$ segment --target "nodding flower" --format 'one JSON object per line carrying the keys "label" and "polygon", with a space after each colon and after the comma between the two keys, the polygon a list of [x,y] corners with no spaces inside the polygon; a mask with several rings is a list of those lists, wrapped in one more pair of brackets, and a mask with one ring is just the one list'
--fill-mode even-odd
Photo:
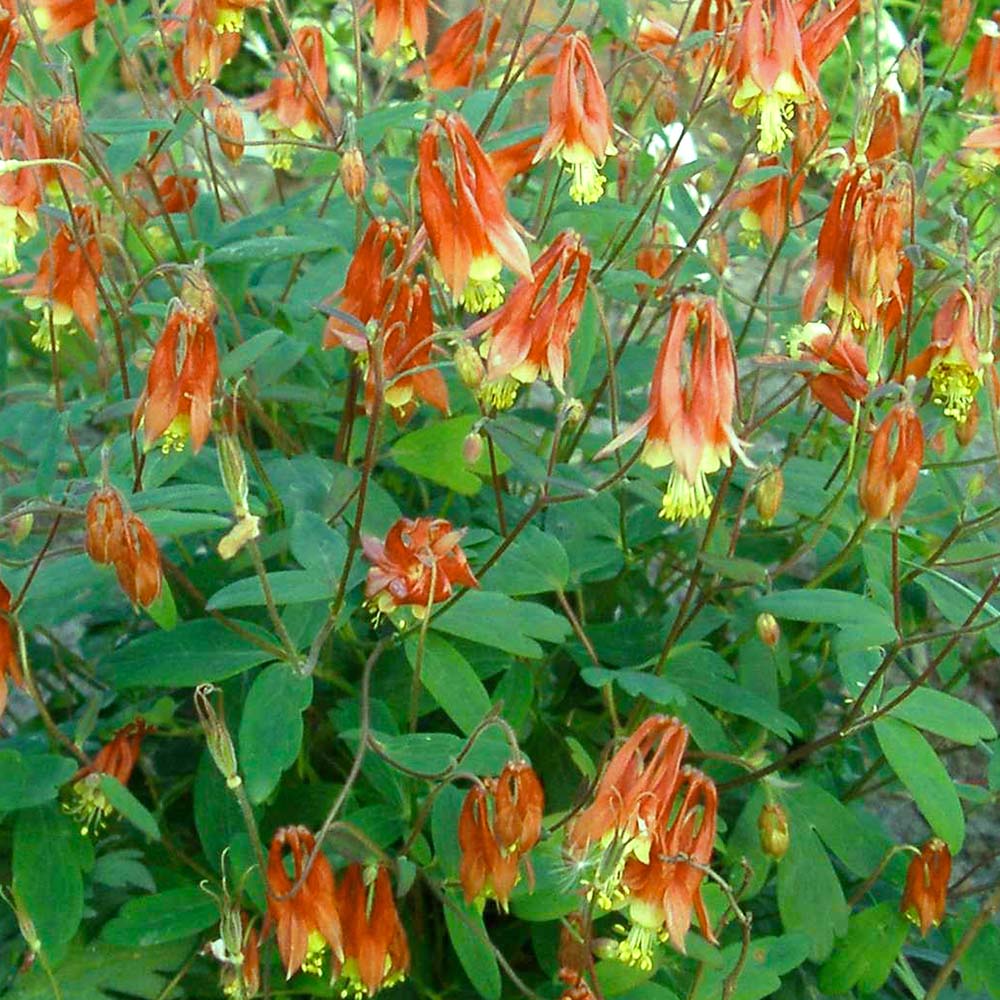
{"label": "nodding flower", "polygon": [[535,162],[534,158],[541,141],[540,137],[530,137],[493,150],[488,153],[488,158],[497,179],[502,188],[506,187],[513,178],[530,171]]}
{"label": "nodding flower", "polygon": [[410,953],[406,933],[398,915],[388,871],[385,867],[364,868],[356,862],[349,865],[338,888],[338,903],[341,913],[343,936],[343,961],[339,973],[341,995],[371,996],[402,981],[410,966]]}
{"label": "nodding flower", "polygon": [[[275,925],[279,953],[288,980],[301,969],[315,975],[321,974],[325,952],[331,950],[337,962],[343,961],[342,930],[333,872],[325,855],[319,851],[299,890],[293,895],[289,895],[303,874],[307,859],[316,848],[316,840],[305,826],[288,826],[277,829],[269,847],[266,876],[268,896],[267,904],[269,921]],[[291,875],[286,868],[286,852],[291,858]]]}
{"label": "nodding flower", "polygon": [[133,416],[133,431],[141,425],[147,450],[162,437],[162,451],[182,450],[189,437],[196,453],[203,446],[210,432],[213,394],[219,377],[219,360],[214,328],[214,314],[174,300],[149,366],[146,385]]}
{"label": "nodding flower", "polygon": [[716,302],[704,297],[682,296],[675,299],[652,377],[649,404],[645,413],[594,456],[597,461],[645,431],[641,460],[651,468],[673,467],[659,516],[680,521],[709,516],[713,496],[706,477],[731,463],[732,451],[743,457],[742,447],[732,427],[736,388],[736,367],[730,329]]}
{"label": "nodding flower", "polygon": [[94,51],[93,27],[97,18],[97,0],[31,0],[37,25],[44,33],[44,40],[49,43],[58,42],[74,32],[83,29],[86,33],[84,39],[86,48],[90,51]]}
{"label": "nodding flower", "polygon": [[[422,217],[433,252],[444,279],[456,301],[473,312],[487,312],[499,306],[505,296],[500,277],[503,264],[522,277],[531,278],[531,260],[507,208],[503,190],[484,151],[464,120],[456,114],[439,112],[425,129],[420,141],[418,175]],[[452,154],[452,188],[448,184],[440,158],[442,136]]]}
{"label": "nodding flower", "polygon": [[97,297],[97,282],[103,270],[103,255],[100,248],[95,212],[89,206],[76,206],[73,211],[73,223],[61,225],[39,259],[38,270],[25,298],[25,305],[30,309],[42,309],[42,315],[32,341],[42,349],[49,349],[53,343],[58,347],[60,333],[68,330],[74,318],[92,339],[96,339],[99,316]]}
{"label": "nodding flower", "polygon": [[859,482],[859,502],[868,519],[878,520],[890,517],[893,526],[898,526],[906,506],[916,487],[924,455],[924,434],[921,422],[912,403],[907,400],[895,405],[874,433],[868,457]]}
{"label": "nodding flower", "polygon": [[692,922],[692,910],[697,916],[703,934],[712,944],[716,941],[701,894],[701,885],[712,856],[717,824],[718,795],[714,783],[700,771],[684,767],[673,798],[657,817],[657,828],[649,849],[648,858],[630,857],[626,863],[622,880],[626,895],[626,908],[631,924],[627,937],[619,943],[618,956],[620,960],[647,970],[652,968],[652,954],[657,942],[668,942],[682,954],[686,954],[685,938]]}
{"label": "nodding flower", "polygon": [[567,172],[571,174],[570,197],[580,205],[597,202],[604,192],[605,180],[601,170],[607,156],[617,153],[612,139],[613,125],[608,99],[594,61],[590,43],[586,36],[577,32],[566,36],[559,54],[549,98],[549,126],[535,155],[536,163],[549,156],[562,162]]}
{"label": "nodding flower", "polygon": [[[25,167],[0,174],[0,275],[14,274],[20,267],[16,247],[38,233],[37,211],[42,201],[42,183],[38,168]],[[27,106],[0,106],[0,155],[5,162],[36,160],[42,155],[42,138],[37,130],[34,118]]]}
{"label": "nodding flower", "polygon": [[0,5],[0,99],[4,97],[15,51],[21,36],[21,28],[18,22],[19,15],[16,0],[1,0]]}
{"label": "nodding flower", "polygon": [[18,646],[17,632],[10,619],[12,597],[8,588],[0,580],[0,718],[6,709],[9,691],[8,686],[8,677],[18,687],[23,687],[23,677]]}
{"label": "nodding flower", "polygon": [[495,46],[501,23],[498,17],[493,18],[487,33],[483,53],[477,52],[485,23],[485,11],[480,7],[475,7],[469,14],[451,24],[441,35],[422,67],[418,65],[412,68],[409,75],[418,76],[421,69],[426,69],[431,87],[436,91],[446,91],[470,86],[486,69],[487,62]]}
{"label": "nodding flower", "polygon": [[759,246],[762,237],[772,249],[784,238],[790,220],[798,224],[803,220],[798,198],[805,181],[803,172],[793,179],[783,168],[778,156],[763,157],[748,157],[744,166],[747,173],[756,170],[779,171],[752,185],[736,192],[731,196],[730,204],[733,209],[741,210],[740,220],[743,241],[752,248]]}
{"label": "nodding flower", "polygon": [[391,614],[404,605],[411,607],[414,617],[422,618],[430,605],[450,598],[455,585],[479,587],[459,543],[465,531],[454,529],[449,521],[441,518],[420,517],[416,519],[400,518],[389,528],[384,541],[370,536],[362,537],[363,554],[372,565],[367,576],[365,592],[366,601],[376,615]]}
{"label": "nodding flower", "polygon": [[938,926],[945,916],[948,884],[950,878],[952,863],[951,853],[944,841],[936,837],[927,841],[913,857],[907,871],[905,885],[899,910],[910,920],[919,926],[922,936],[926,937],[932,926]]}
{"label": "nodding flower", "polygon": [[170,33],[182,27],[185,34],[173,57],[174,70],[180,82],[192,86],[202,83],[215,83],[224,67],[238,54],[242,40],[241,36],[247,10],[264,7],[267,0],[180,0],[173,14],[164,21],[164,31]]}
{"label": "nodding flower", "polygon": [[816,370],[803,372],[813,398],[840,419],[848,423],[853,422],[855,411],[851,401],[859,402],[865,399],[870,389],[868,362],[865,350],[854,338],[849,330],[841,330],[836,336],[826,323],[808,323],[793,331],[789,339],[789,352],[793,359],[814,364]]}
{"label": "nodding flower", "polygon": [[985,285],[967,286],[955,290],[944,302],[933,319],[930,344],[908,363],[904,375],[930,379],[934,402],[941,406],[945,414],[962,423],[966,420],[984,379],[986,369],[994,360],[990,349],[994,336],[991,295]]}
{"label": "nodding flower", "polygon": [[677,719],[655,714],[646,719],[613,756],[602,774],[590,805],[575,818],[567,830],[566,843],[570,854],[585,863],[585,881],[601,905],[608,908],[621,902],[624,896],[621,880],[625,864],[632,855],[648,860],[659,814],[672,802],[688,740],[688,731]]}
{"label": "nodding flower", "polygon": [[[673,258],[671,236],[669,226],[665,223],[657,223],[653,227],[648,241],[641,246],[636,254],[636,268],[646,274],[656,283],[667,273]],[[666,287],[661,284],[651,286],[644,283],[637,283],[636,290],[638,295],[643,296],[651,294],[659,299],[666,291]]]}
{"label": "nodding flower", "polygon": [[511,851],[503,849],[495,833],[493,820],[490,814],[490,795],[483,785],[475,783],[466,795],[458,821],[458,840],[461,851],[459,876],[465,899],[482,910],[487,899],[494,898],[502,910],[507,910],[510,895],[517,881],[519,872],[519,855],[516,849]]}
{"label": "nodding flower", "polygon": [[969,25],[974,7],[974,0],[942,0],[939,29],[942,41],[951,48],[958,46],[964,37]]}
{"label": "nodding flower", "polygon": [[982,98],[992,102],[995,110],[1000,113],[1000,10],[991,14],[991,19],[979,21],[983,32],[974,46],[962,94],[964,100]]}
{"label": "nodding flower", "polygon": [[374,0],[374,51],[376,55],[382,55],[392,47],[398,46],[406,60],[412,59],[416,53],[424,54],[428,36],[428,0]]}
{"label": "nodding flower", "polygon": [[586,294],[592,257],[577,233],[565,230],[533,264],[531,279],[521,278],[502,307],[472,324],[469,334],[485,333],[480,350],[486,361],[486,375],[480,390],[482,398],[497,409],[504,409],[513,404],[520,386],[530,384],[539,378],[550,379],[558,391],[563,392],[565,376],[570,360],[569,343],[578,326]]}
{"label": "nodding flower", "polygon": [[142,739],[150,729],[142,718],[138,718],[117,731],[109,742],[100,748],[90,764],[83,767],[72,777],[70,790],[71,800],[64,806],[64,810],[81,822],[81,832],[85,837],[90,833],[98,834],[114,809],[101,787],[102,778],[105,774],[127,787],[132,771],[140,756]]}
{"label": "nodding flower", "polygon": [[247,101],[247,107],[260,111],[260,124],[273,133],[273,143],[267,150],[267,160],[276,169],[290,169],[294,159],[294,141],[312,142],[327,129],[325,106],[329,91],[329,77],[322,31],[317,25],[307,25],[297,29],[268,89]]}
{"label": "nodding flower", "polygon": [[978,186],[991,180],[995,171],[1000,164],[1000,117],[991,124],[980,127],[972,131],[963,141],[957,157],[963,168],[963,174],[971,186]]}
{"label": "nodding flower", "polygon": [[544,790],[536,773],[526,760],[508,761],[497,780],[494,791],[494,831],[501,850],[522,855],[527,854],[540,839],[542,818],[544,813]]}
{"label": "nodding flower", "polygon": [[[807,26],[801,26],[792,0],[751,0],[732,44],[728,66],[732,89],[730,100],[734,110],[748,116],[759,116],[758,151],[767,154],[780,152],[791,134],[787,124],[797,106],[811,103],[824,104],[816,79],[821,64],[839,44],[858,9],[859,0],[842,0]],[[799,14],[804,18],[813,3],[798,4]]]}

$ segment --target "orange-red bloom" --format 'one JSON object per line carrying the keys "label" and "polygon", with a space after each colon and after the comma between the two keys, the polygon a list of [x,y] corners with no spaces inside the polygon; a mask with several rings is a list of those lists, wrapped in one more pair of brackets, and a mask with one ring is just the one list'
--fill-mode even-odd
{"label": "orange-red bloom", "polygon": [[267,161],[276,169],[289,169],[292,165],[294,150],[293,140],[314,141],[326,128],[325,104],[329,93],[329,77],[322,32],[318,26],[308,25],[297,29],[268,89],[247,101],[247,107],[261,111],[260,124],[273,133],[274,144],[267,149]]}
{"label": "orange-red bloom", "polygon": [[[279,952],[288,980],[301,969],[316,975],[321,974],[324,954],[328,946],[338,962],[343,960],[342,931],[333,872],[325,855],[319,851],[300,889],[293,896],[289,894],[302,875],[306,861],[316,846],[315,838],[305,826],[285,826],[276,831],[270,844],[267,867],[268,916],[275,926]],[[285,863],[286,852],[290,855],[292,872],[288,873]]]}
{"label": "orange-red bloom", "polygon": [[[37,211],[42,199],[42,186],[40,172],[34,167],[0,173],[0,275],[14,274],[21,267],[17,255],[17,245],[35,235],[38,230]],[[41,139],[30,110],[22,105],[0,107],[0,156],[6,161],[38,159],[41,155]]]}
{"label": "orange-red bloom", "polygon": [[8,676],[19,688],[24,684],[21,668],[16,631],[8,617],[11,610],[11,592],[0,580],[0,718],[4,713],[8,698]]}
{"label": "orange-red bloom", "polygon": [[772,248],[784,237],[790,219],[797,224],[801,222],[802,215],[798,197],[804,183],[804,173],[792,180],[782,166],[778,156],[749,157],[745,165],[746,171],[761,170],[774,171],[771,175],[746,188],[735,193],[730,202],[732,208],[741,210],[740,221],[746,243],[752,247],[757,247],[762,236]]}
{"label": "orange-red bloom", "polygon": [[544,811],[544,791],[535,770],[524,760],[507,762],[497,781],[494,796],[494,832],[502,850],[524,855],[534,847],[541,835],[541,824]]}
{"label": "orange-red bloom", "polygon": [[344,957],[340,973],[342,995],[370,996],[403,980],[409,968],[410,955],[407,937],[396,908],[388,870],[380,865],[374,873],[353,862],[345,872],[338,890],[338,900],[342,916]]}
{"label": "orange-red bloom", "polygon": [[[713,299],[686,296],[675,299],[653,374],[648,410],[594,457],[601,458],[645,430],[645,439],[641,460],[652,468],[673,466],[660,517],[682,521],[709,515],[713,497],[706,476],[731,463],[732,450],[741,455],[741,446],[732,427],[736,385],[736,367],[730,330],[723,314]],[[691,338],[689,356],[685,360],[685,346]]]}
{"label": "orange-red bloom", "polygon": [[921,422],[911,402],[905,401],[894,406],[874,434],[867,461],[859,482],[859,498],[861,507],[869,519],[878,520],[890,517],[893,525],[898,526],[905,508],[916,486],[924,454],[924,434]]}
{"label": "orange-red bloom", "polygon": [[172,16],[164,22],[164,30],[169,33],[183,26],[184,37],[173,57],[174,70],[180,82],[189,86],[216,82],[223,67],[238,54],[242,40],[241,34],[247,10],[266,6],[266,0],[180,0]]}
{"label": "orange-red bloom", "polygon": [[568,230],[559,235],[533,265],[532,278],[519,281],[502,307],[474,323],[469,329],[470,334],[485,332],[481,349],[488,365],[482,391],[483,397],[498,409],[510,407],[520,386],[533,383],[537,378],[549,378],[561,393],[570,358],[569,342],[577,328],[585,299],[591,259],[578,234]]}
{"label": "orange-red bloom", "polygon": [[[437,91],[445,91],[470,86],[477,77],[484,72],[488,60],[494,48],[500,27],[500,20],[497,16],[492,19],[486,38],[483,54],[477,52],[485,22],[485,11],[476,6],[469,14],[450,25],[441,35],[434,49],[428,56],[425,66],[432,88]],[[410,75],[416,76],[419,72],[418,66]]]}
{"label": "orange-red bloom", "polygon": [[43,308],[43,314],[34,340],[43,348],[50,346],[53,335],[57,345],[60,331],[66,328],[75,317],[91,338],[95,340],[99,318],[97,296],[97,281],[103,271],[103,257],[98,240],[96,216],[88,206],[77,206],[73,212],[73,225],[62,224],[40,258],[37,273],[25,299],[27,308]]}
{"label": "orange-red bloom", "polygon": [[376,55],[381,55],[394,46],[398,46],[408,58],[412,58],[414,47],[422,56],[425,52],[428,33],[428,0],[374,0],[375,19],[374,32],[374,50]]}
{"label": "orange-red bloom", "polygon": [[[714,783],[698,770],[684,768],[674,797],[657,818],[659,825],[651,843],[648,860],[633,856],[627,860],[622,881],[627,894],[627,910],[631,923],[629,934],[619,945],[618,959],[645,969],[652,969],[652,953],[657,941],[668,941],[682,954],[686,953],[685,940],[692,918],[692,909],[697,915],[703,935],[714,944],[715,939],[700,891],[705,874],[703,869],[711,860],[717,824],[717,793]],[[672,816],[672,807],[677,798],[681,802]],[[679,860],[680,854],[691,860]]]}
{"label": "orange-red bloom", "polygon": [[853,422],[854,412],[851,402],[865,399],[871,386],[868,380],[868,364],[865,349],[856,342],[849,331],[841,331],[837,336],[824,323],[807,323],[791,338],[790,351],[792,358],[816,365],[815,373],[805,371],[804,375],[814,399],[836,416],[848,423]]}
{"label": "orange-red bloom", "polygon": [[478,587],[478,583],[469,566],[459,543],[465,532],[453,528],[449,521],[441,518],[420,517],[414,520],[402,517],[389,528],[384,542],[369,535],[362,538],[364,555],[372,565],[366,581],[366,600],[377,613],[391,613],[401,606],[412,606],[414,617],[422,617],[430,605],[448,599],[455,585]]}
{"label": "orange-red bloom", "polygon": [[951,294],[940,307],[933,322],[930,344],[907,365],[904,375],[931,379],[934,401],[943,407],[944,413],[962,423],[966,419],[979,388],[983,384],[986,366],[993,362],[991,350],[993,338],[992,296],[984,285],[974,287],[964,286]]}
{"label": "orange-red bloom", "polygon": [[16,0],[1,0],[0,5],[0,100],[5,93],[14,53],[21,36],[21,31],[18,21],[18,12]]}
{"label": "orange-red bloom", "polygon": [[858,0],[842,0],[806,27],[799,24],[813,4],[800,4],[798,16],[791,0],[751,0],[734,40],[729,57],[732,108],[746,116],[759,115],[758,149],[764,153],[778,153],[791,133],[786,123],[797,105],[824,102],[817,83],[819,67],[840,42],[858,9]]}
{"label": "orange-red bloom", "polygon": [[[34,16],[39,28],[45,32],[44,41],[49,42],[57,42],[77,30],[91,28],[97,17],[97,7],[96,0],[31,0],[34,10]],[[88,46],[93,52],[93,37]]]}
{"label": "orange-red bloom", "polygon": [[133,604],[148,607],[159,597],[162,587],[162,571],[159,551],[154,538],[145,523],[136,514],[130,514],[124,521],[122,533],[122,543],[118,558],[114,563],[119,584],[123,591]]}
{"label": "orange-red bloom", "polygon": [[994,173],[1000,165],[1000,119],[996,119],[992,124],[975,129],[963,140],[962,149],[958,155],[959,161],[965,169],[964,174],[971,185],[975,186],[986,182],[991,179]]}
{"label": "orange-red bloom", "polygon": [[963,99],[984,98],[992,101],[996,111],[1000,112],[1000,11],[992,13],[991,20],[979,22],[984,30],[974,46],[962,95]]}
{"label": "orange-red bloom", "polygon": [[[502,188],[485,153],[464,120],[458,115],[439,112],[426,128],[420,141],[418,179],[423,220],[431,246],[445,281],[457,301],[473,312],[485,312],[500,306],[504,293],[499,278],[504,263],[520,276],[531,278],[531,262],[526,248],[507,209]],[[442,135],[452,152],[454,193],[449,187],[439,158]]]}
{"label": "orange-red bloom", "polygon": [[566,37],[559,55],[549,99],[549,126],[535,155],[536,162],[550,156],[559,159],[571,175],[570,196],[579,204],[598,202],[604,191],[605,179],[600,169],[608,156],[617,152],[612,139],[613,125],[608,100],[594,60],[589,40],[581,33],[573,33]]}
{"label": "orange-red bloom", "polygon": [[949,47],[957,46],[962,40],[968,28],[974,6],[973,0],[941,0],[940,33],[942,41]]}
{"label": "orange-red bloom", "polygon": [[88,556],[98,564],[107,565],[116,563],[121,555],[123,542],[122,535],[124,528],[125,515],[123,501],[118,491],[112,487],[106,486],[98,489],[91,495],[86,508],[86,523],[85,546]]}
{"label": "orange-red bloom", "polygon": [[925,843],[918,854],[914,855],[909,866],[900,907],[901,912],[920,927],[921,935],[925,937],[932,926],[938,926],[945,916],[948,884],[952,865],[951,853],[943,841],[935,837]]}
{"label": "orange-red bloom", "polygon": [[458,839],[461,850],[460,879],[466,901],[482,908],[487,898],[494,898],[500,907],[506,911],[510,895],[518,878],[519,858],[517,851],[503,851],[494,831],[489,809],[489,794],[484,786],[476,784],[469,790],[464,801],[458,822]]}
{"label": "orange-red bloom", "polygon": [[141,717],[119,729],[108,743],[102,746],[89,765],[82,767],[72,779],[71,793],[75,801],[66,805],[67,811],[82,822],[81,831],[85,837],[89,832],[97,833],[105,823],[113,808],[100,786],[102,775],[109,775],[126,787],[141,751],[141,743],[149,728]]}
{"label": "orange-red bloom", "polygon": [[535,162],[535,155],[541,141],[540,137],[533,137],[512,143],[494,150],[488,153],[488,158],[499,184],[504,188],[516,176],[529,172]]}
{"label": "orange-red bloom", "polygon": [[205,442],[211,427],[212,396],[219,376],[219,366],[213,314],[183,304],[178,300],[173,303],[149,366],[146,386],[133,416],[133,430],[141,424],[147,449],[162,436],[164,451],[182,450],[189,436],[196,453]]}

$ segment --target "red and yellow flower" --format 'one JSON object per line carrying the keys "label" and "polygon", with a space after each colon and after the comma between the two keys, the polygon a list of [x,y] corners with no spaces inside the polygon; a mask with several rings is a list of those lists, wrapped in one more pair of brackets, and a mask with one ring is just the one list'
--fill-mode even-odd
{"label": "red and yellow flower", "polygon": [[15,51],[21,36],[21,29],[18,21],[19,13],[16,0],[1,0],[0,5],[0,99],[4,97]]}
{"label": "red and yellow flower", "polygon": [[407,59],[414,58],[414,49],[422,55],[425,51],[428,35],[428,0],[374,0],[374,50],[376,55],[380,55],[397,45]]}
{"label": "red and yellow flower", "polygon": [[8,686],[8,677],[18,687],[24,686],[16,630],[10,618],[12,599],[9,589],[0,581],[0,718],[6,709],[9,691]]}
{"label": "red and yellow flower", "polygon": [[[26,167],[0,173],[0,275],[14,274],[20,267],[16,246],[38,233],[37,211],[42,201],[42,183],[38,168]],[[42,155],[41,138],[36,128],[34,118],[26,106],[0,106],[0,154],[5,162],[35,160]]]}
{"label": "red and yellow flower", "polygon": [[962,95],[965,100],[980,98],[992,101],[995,110],[1000,113],[1000,11],[995,11],[989,20],[978,21],[982,32],[973,49]]}
{"label": "red and yellow flower", "polygon": [[550,156],[562,162],[567,172],[571,174],[570,195],[579,205],[597,202],[604,192],[605,180],[601,170],[607,156],[615,154],[616,149],[612,140],[613,126],[608,99],[594,60],[589,40],[582,33],[572,33],[566,37],[559,54],[549,99],[549,126],[534,157],[536,162]]}
{"label": "red and yellow flower", "polygon": [[[476,6],[469,14],[453,23],[442,33],[433,50],[428,56],[424,65],[432,88],[436,91],[444,91],[471,86],[474,80],[484,72],[489,58],[495,46],[500,27],[500,18],[494,17],[491,21],[482,54],[477,51],[482,36],[486,18],[485,10]],[[416,67],[411,75],[417,75],[420,67]]]}
{"label": "red and yellow flower", "polygon": [[746,172],[757,170],[769,170],[780,171],[734,194],[730,201],[731,207],[741,211],[740,218],[744,241],[751,247],[758,246],[762,237],[772,249],[780,242],[787,230],[790,220],[798,224],[803,220],[798,200],[805,179],[803,173],[793,179],[783,170],[779,156],[749,157],[744,167]]}
{"label": "red and yellow flower", "polygon": [[948,884],[951,872],[952,860],[948,846],[940,839],[935,837],[926,842],[917,854],[913,856],[908,869],[900,909],[905,916],[919,926],[924,938],[933,926],[938,926],[945,916]]}
{"label": "red and yellow flower", "polygon": [[921,422],[912,403],[907,400],[895,405],[874,433],[867,461],[859,482],[859,502],[868,519],[877,520],[889,517],[894,526],[898,526],[906,506],[916,486],[924,455],[924,434]]}
{"label": "red and yellow flower", "polygon": [[852,402],[859,402],[865,399],[871,387],[868,377],[869,372],[866,352],[849,331],[842,330],[836,336],[825,323],[807,323],[792,334],[789,345],[791,358],[813,364],[816,370],[803,372],[813,398],[837,417],[848,423],[853,421],[855,412]]}

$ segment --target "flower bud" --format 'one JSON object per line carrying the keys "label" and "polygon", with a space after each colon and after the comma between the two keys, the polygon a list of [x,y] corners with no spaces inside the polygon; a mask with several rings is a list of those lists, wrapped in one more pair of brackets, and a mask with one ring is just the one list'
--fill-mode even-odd
{"label": "flower bud", "polygon": [[50,129],[51,155],[56,158],[74,161],[79,152],[82,128],[80,107],[72,97],[62,97],[52,105]]}
{"label": "flower bud", "polygon": [[762,524],[767,525],[771,524],[779,511],[782,503],[784,488],[783,474],[780,467],[772,467],[763,472],[757,483],[754,493],[754,501],[758,516]]}
{"label": "flower bud", "polygon": [[779,642],[781,635],[780,627],[775,617],[769,613],[760,613],[756,620],[756,629],[759,639],[770,648],[774,648]]}
{"label": "flower bud", "polygon": [[898,79],[904,91],[911,92],[918,88],[922,77],[922,56],[914,43],[904,48],[899,58],[898,73]]}
{"label": "flower bud", "polygon": [[343,155],[340,166],[340,178],[345,194],[351,202],[356,204],[363,196],[367,183],[367,172],[362,152],[357,146],[352,146]]}
{"label": "flower bud", "polygon": [[481,386],[485,373],[485,369],[479,353],[471,344],[464,342],[457,347],[454,356],[455,367],[460,379],[467,388],[474,390]]}
{"label": "flower bud", "polygon": [[969,25],[974,5],[973,0],[942,0],[940,22],[940,32],[942,40],[948,47],[957,47],[964,37]]}
{"label": "flower bud", "polygon": [[463,461],[469,465],[473,465],[478,462],[483,452],[483,445],[482,436],[477,432],[471,432],[463,439],[462,450]]}
{"label": "flower bud", "polygon": [[781,805],[774,803],[770,803],[763,806],[758,818],[758,829],[761,848],[764,853],[776,861],[780,861],[786,855],[790,841],[790,837],[787,814]]}
{"label": "flower bud", "polygon": [[707,242],[708,259],[716,273],[721,275],[727,268],[729,260],[728,247],[724,234],[719,231],[714,231],[709,236]]}
{"label": "flower bud", "polygon": [[921,935],[925,937],[931,928],[940,924],[946,912],[948,883],[951,875],[952,860],[949,848],[941,839],[934,837],[923,845],[919,852],[915,852],[908,868],[900,908],[904,916],[918,925],[921,931]]}
{"label": "flower bud", "polygon": [[[230,789],[236,789],[241,783],[235,749],[229,732],[225,724],[220,693],[218,715],[209,697],[216,689],[212,684],[201,684],[196,689],[194,697],[196,711],[205,734],[207,747],[215,763]],[[223,926],[223,936],[225,940],[226,930]],[[237,953],[241,950],[236,948]]]}
{"label": "flower bud", "polygon": [[32,513],[26,513],[13,518],[9,524],[9,530],[11,541],[15,546],[20,544],[25,541],[32,531],[34,518]]}
{"label": "flower bud", "polygon": [[220,149],[229,161],[236,166],[241,160],[245,150],[244,142],[245,134],[242,116],[232,103],[228,101],[222,101],[215,110],[214,119],[214,124]]}
{"label": "flower bud", "polygon": [[571,427],[577,426],[584,418],[586,414],[586,408],[583,402],[577,397],[567,397],[563,404],[564,419],[566,426]]}
{"label": "flower bud", "polygon": [[372,199],[381,207],[386,206],[390,199],[391,192],[387,183],[383,179],[379,178],[373,182],[372,189]]}
{"label": "flower bud", "polygon": [[654,103],[654,114],[659,124],[666,125],[676,120],[677,109],[676,105],[676,101],[673,93],[667,90],[663,90],[657,96]]}

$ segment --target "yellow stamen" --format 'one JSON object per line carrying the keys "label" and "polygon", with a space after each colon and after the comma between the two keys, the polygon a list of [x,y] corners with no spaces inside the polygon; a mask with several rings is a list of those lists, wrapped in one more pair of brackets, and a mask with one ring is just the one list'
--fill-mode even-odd
{"label": "yellow stamen", "polygon": [[108,816],[113,812],[113,808],[100,786],[102,774],[93,773],[80,779],[73,784],[71,791],[74,800],[64,805],[64,811],[81,822],[80,831],[83,836],[87,836],[91,833],[97,835],[106,824]]}
{"label": "yellow stamen", "polygon": [[929,376],[932,386],[934,402],[943,406],[944,413],[960,423],[964,423],[968,416],[978,390],[982,382],[981,373],[975,371],[962,361],[954,362],[939,359],[929,372]]}
{"label": "yellow stamen", "polygon": [[303,961],[302,970],[308,974],[319,976],[323,974],[324,955],[327,949],[327,943],[320,933],[313,930],[309,935],[306,955]]}
{"label": "yellow stamen", "polygon": [[704,473],[698,472],[694,483],[689,482],[675,467],[672,471],[659,516],[665,519],[683,523],[689,520],[708,517],[712,507],[712,493]]}

